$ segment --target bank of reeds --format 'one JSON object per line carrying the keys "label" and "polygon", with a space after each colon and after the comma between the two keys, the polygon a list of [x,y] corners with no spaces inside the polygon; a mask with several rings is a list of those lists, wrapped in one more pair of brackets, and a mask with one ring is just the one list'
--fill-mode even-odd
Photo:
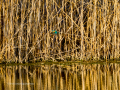
{"label": "bank of reeds", "polygon": [[89,64],[85,65],[83,64],[57,65],[53,64],[51,65],[39,65],[41,64],[34,66],[24,66],[20,65],[14,66],[0,66],[0,90],[6,89],[13,90],[22,90],[20,89],[29,90],[69,90],[120,90],[120,64],[113,63],[107,64],[107,63],[105,64]]}
{"label": "bank of reeds", "polygon": [[[111,59],[120,58],[120,38],[120,0],[1,0],[0,3],[0,55],[0,59],[9,62],[9,61],[18,62],[26,62],[30,60],[36,61],[37,60],[49,60],[47,59],[55,60],[57,59],[62,60],[66,60],[66,58],[68,58],[72,60],[77,60],[100,59]],[[51,34],[52,30],[56,30],[61,33],[57,35]]]}

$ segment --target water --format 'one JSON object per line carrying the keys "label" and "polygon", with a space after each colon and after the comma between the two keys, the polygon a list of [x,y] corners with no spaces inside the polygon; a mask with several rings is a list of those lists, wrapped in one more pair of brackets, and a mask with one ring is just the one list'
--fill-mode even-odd
{"label": "water", "polygon": [[120,64],[116,63],[104,63],[90,64],[72,63],[59,63],[55,64],[49,63],[51,64],[37,63],[39,64],[25,65],[11,65],[7,66],[3,65],[0,65],[0,90],[120,90]]}

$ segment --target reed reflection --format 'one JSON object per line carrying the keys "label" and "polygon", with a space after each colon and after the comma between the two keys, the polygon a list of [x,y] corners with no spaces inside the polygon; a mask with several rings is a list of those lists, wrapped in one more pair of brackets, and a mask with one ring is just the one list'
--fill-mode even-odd
{"label": "reed reflection", "polygon": [[28,90],[120,90],[120,65],[116,63],[111,63],[109,64],[80,64],[62,65],[55,64],[49,65],[35,65],[27,66],[29,65],[23,66],[22,65],[16,66],[0,66],[0,90],[8,89],[9,90],[23,90],[21,89]]}

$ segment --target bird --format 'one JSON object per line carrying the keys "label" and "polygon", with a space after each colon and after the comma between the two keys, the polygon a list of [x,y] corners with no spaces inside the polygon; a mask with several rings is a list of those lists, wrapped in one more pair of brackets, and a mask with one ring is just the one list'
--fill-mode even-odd
{"label": "bird", "polygon": [[54,30],[52,30],[52,34],[56,34],[54,35],[60,34],[58,31]]}

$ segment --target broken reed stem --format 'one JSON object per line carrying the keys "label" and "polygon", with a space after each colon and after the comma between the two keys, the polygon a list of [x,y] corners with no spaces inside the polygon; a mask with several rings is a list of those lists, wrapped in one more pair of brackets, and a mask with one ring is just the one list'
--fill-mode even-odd
{"label": "broken reed stem", "polygon": [[[2,0],[0,4],[0,23],[1,21],[0,28],[0,60],[3,59],[3,61],[7,60],[7,62],[11,61],[20,62],[26,62],[31,60],[34,61],[41,58],[45,60],[54,59],[69,60],[66,58],[75,58],[79,60],[84,59],[82,60],[95,59],[111,59],[120,58],[120,38],[120,3],[116,0],[102,0],[104,1],[98,0],[92,0],[88,1],[84,0],[43,0],[44,1],[38,0],[31,0],[20,2],[19,0],[15,1],[14,0],[8,1],[6,1]],[[59,34],[55,35],[50,33],[53,29],[59,32]]]}

